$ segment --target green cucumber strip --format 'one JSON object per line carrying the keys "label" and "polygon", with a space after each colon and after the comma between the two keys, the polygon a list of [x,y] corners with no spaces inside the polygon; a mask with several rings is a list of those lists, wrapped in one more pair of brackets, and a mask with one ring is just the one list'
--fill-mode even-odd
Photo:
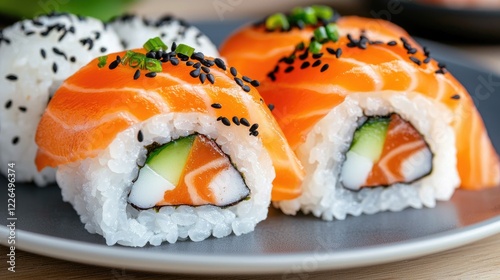
{"label": "green cucumber strip", "polygon": [[175,185],[179,184],[180,177],[184,169],[196,135],[189,135],[191,136],[184,137],[168,143],[154,150],[147,158],[146,163],[152,169],[165,179]]}
{"label": "green cucumber strip", "polygon": [[371,159],[374,163],[378,161],[382,153],[390,121],[390,117],[371,117],[355,131],[353,139],[351,146],[349,150],[367,158]]}

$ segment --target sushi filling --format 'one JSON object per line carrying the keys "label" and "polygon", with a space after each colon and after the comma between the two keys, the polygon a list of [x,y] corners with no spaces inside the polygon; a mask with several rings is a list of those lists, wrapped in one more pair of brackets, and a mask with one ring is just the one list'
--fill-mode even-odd
{"label": "sushi filling", "polygon": [[141,169],[138,177],[132,187],[128,200],[134,206],[141,209],[148,209],[153,207],[187,205],[193,206],[212,205],[222,207],[232,205],[248,197],[250,192],[241,175],[231,162],[229,158],[214,141],[203,135],[194,134],[168,143],[156,148],[149,153],[145,164]]}
{"label": "sushi filling", "polygon": [[422,135],[409,123],[396,114],[382,117],[368,117],[366,121],[356,129],[351,145],[346,155],[346,159],[341,170],[341,182],[346,189],[357,190],[366,187],[388,186],[398,183],[410,183],[420,179],[430,174],[432,170],[432,162],[433,156]]}

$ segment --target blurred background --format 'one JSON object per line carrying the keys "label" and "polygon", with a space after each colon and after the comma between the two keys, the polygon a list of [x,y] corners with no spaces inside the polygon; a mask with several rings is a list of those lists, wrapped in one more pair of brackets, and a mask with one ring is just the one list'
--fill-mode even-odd
{"label": "blurred background", "polygon": [[201,27],[205,24],[224,23],[231,24],[254,20],[279,11],[285,11],[298,5],[321,4],[330,5],[343,15],[357,15],[388,20],[401,25],[413,35],[443,43],[452,45],[467,51],[477,60],[500,74],[500,0],[330,0],[217,0],[93,0],[0,0],[0,25],[7,25],[24,18],[31,18],[37,15],[54,11],[66,11],[78,14],[95,17],[105,20],[124,13],[131,13],[147,15],[156,15],[171,14],[185,19]]}

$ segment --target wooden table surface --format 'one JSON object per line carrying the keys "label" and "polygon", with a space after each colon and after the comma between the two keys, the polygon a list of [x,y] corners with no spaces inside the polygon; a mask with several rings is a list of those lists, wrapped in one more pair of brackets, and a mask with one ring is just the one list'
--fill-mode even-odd
{"label": "wooden table surface", "polygon": [[[255,279],[263,280],[272,279],[377,279],[500,279],[500,233],[477,242],[455,249],[415,259],[368,267],[343,270],[315,272],[310,274],[286,275],[236,276],[223,277],[232,280]],[[10,273],[6,271],[6,248],[2,246],[0,279],[119,279],[123,280],[132,279],[199,279],[199,276],[154,274],[118,268],[107,268],[69,262],[20,251],[16,251],[16,273]],[[455,46],[465,51],[477,62],[492,71],[500,74],[500,46]],[[225,16],[232,18],[238,18],[243,12],[255,14],[263,8],[255,9],[255,5],[247,6],[245,2]],[[193,15],[192,0],[190,4],[174,6],[172,13],[183,16]],[[134,10],[147,13],[155,9],[154,1],[147,1],[134,8]],[[197,5],[205,5],[206,9],[200,7],[195,11],[202,11],[213,10],[213,4],[217,1],[199,1]],[[214,13],[210,14],[198,12],[199,17],[215,17]],[[222,277],[212,276],[207,276],[203,279],[219,279]],[[289,5],[295,5],[297,1],[287,1]],[[339,3],[345,5],[345,0]],[[266,10],[272,12],[272,7]],[[236,3],[240,1],[232,1]]]}

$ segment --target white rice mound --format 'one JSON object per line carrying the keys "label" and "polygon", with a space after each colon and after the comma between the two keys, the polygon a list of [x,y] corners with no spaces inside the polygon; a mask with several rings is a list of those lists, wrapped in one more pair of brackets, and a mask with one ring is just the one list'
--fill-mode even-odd
{"label": "white rice mound", "polygon": [[[342,220],[349,214],[355,216],[363,214],[372,214],[382,211],[400,211],[407,207],[419,208],[435,206],[437,200],[449,200],[453,193],[460,183],[457,168],[455,137],[451,126],[452,114],[445,106],[418,93],[403,93],[391,91],[383,91],[376,93],[354,93],[347,96],[344,102],[335,108],[314,126],[311,132],[307,135],[306,140],[296,151],[306,171],[306,176],[302,186],[303,194],[297,199],[275,203],[284,213],[294,215],[301,209],[305,214],[310,213],[325,220],[337,219]],[[423,135],[433,154],[431,174],[410,184],[395,184],[389,187],[363,188],[359,191],[353,191],[343,187],[339,176],[346,153],[350,146],[359,121],[366,116],[381,116],[396,113],[409,122]]]}
{"label": "white rice mound", "polygon": [[215,57],[220,57],[217,48],[210,39],[197,28],[180,19],[169,16],[157,17],[143,17],[135,15],[126,15],[114,19],[110,24],[119,36],[125,49],[142,48],[144,43],[149,39],[156,37],[160,37],[165,44],[170,48],[174,41],[178,45],[182,43],[194,47],[196,52],[203,52],[206,56]]}
{"label": "white rice mound", "polygon": [[[71,203],[78,213],[87,230],[91,233],[97,233],[104,236],[108,245],[119,244],[129,246],[143,246],[149,243],[156,246],[165,241],[172,243],[189,238],[193,241],[201,241],[211,236],[219,238],[224,237],[232,233],[239,235],[253,231],[257,223],[266,218],[270,201],[272,184],[275,174],[270,156],[258,137],[248,136],[247,130],[240,130],[224,126],[213,117],[198,113],[169,113],[156,116],[142,123],[137,124],[118,134],[111,144],[95,158],[89,158],[82,161],[60,166],[57,172],[57,181],[62,191],[63,199]],[[147,155],[146,146],[154,142],[167,143],[180,137],[191,135],[196,132],[205,135],[213,139],[231,159],[233,163],[244,177],[246,183],[250,190],[250,199],[242,201],[232,206],[224,208],[213,206],[164,206],[157,212],[152,209],[140,211],[127,204],[127,198],[139,170],[138,165],[143,165]],[[141,143],[136,139],[140,129],[145,139]]]}
{"label": "white rice mound", "polygon": [[[104,53],[119,51],[121,47],[118,37],[110,28],[106,28],[101,21],[91,18],[80,18],[70,14],[56,14],[39,17],[33,20],[24,20],[4,29],[0,35],[0,67],[0,125],[0,163],[3,167],[12,162],[16,163],[16,182],[29,182],[34,181],[37,185],[42,186],[55,181],[55,173],[53,169],[47,168],[39,174],[36,169],[34,160],[37,149],[34,139],[38,123],[51,97],[63,81],[95,57]],[[94,44],[90,50],[88,44],[84,45],[81,41],[89,37]],[[53,48],[63,52],[65,56],[56,54]],[[8,170],[2,167],[1,171],[4,175]],[[14,75],[17,79],[13,80],[6,77]],[[42,48],[46,57],[42,58]],[[42,34],[47,31],[46,37]],[[53,69],[56,64],[57,70]]]}

